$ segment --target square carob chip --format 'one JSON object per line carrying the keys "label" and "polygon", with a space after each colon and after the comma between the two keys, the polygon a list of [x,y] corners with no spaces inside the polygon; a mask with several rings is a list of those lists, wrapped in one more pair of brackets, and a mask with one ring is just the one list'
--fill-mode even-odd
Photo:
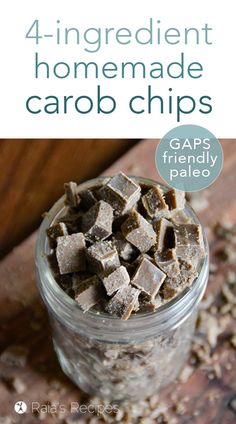
{"label": "square carob chip", "polygon": [[82,229],[85,237],[93,241],[103,240],[112,234],[113,210],[111,206],[107,203],[102,200],[96,203],[95,205],[90,208],[88,212],[84,214],[82,222]]}
{"label": "square carob chip", "polygon": [[58,237],[57,241],[56,256],[60,273],[61,274],[71,273],[85,270],[86,266],[85,259],[85,241],[83,233],[77,233],[75,234]]}
{"label": "square carob chip", "polygon": [[102,279],[104,285],[107,293],[109,296],[115,293],[115,292],[123,287],[128,286],[128,285],[130,281],[130,277],[125,266],[122,265],[112,272],[107,276],[103,278]]}
{"label": "square carob chip", "polygon": [[133,180],[124,174],[125,173],[120,172],[109,180],[98,192],[99,197],[103,200],[109,203],[113,208],[116,214],[120,215],[128,212],[136,203],[139,199],[141,195],[141,189],[139,185]]}
{"label": "square carob chip", "polygon": [[123,236],[131,243],[138,248],[140,252],[147,252],[156,242],[156,234],[151,224],[140,214],[137,211],[133,210],[129,215],[126,221],[122,224],[121,228]]}
{"label": "square carob chip", "polygon": [[134,275],[130,283],[140,290],[145,295],[149,298],[155,298],[156,295],[165,279],[166,274],[160,270],[160,269],[147,259],[143,258]]}
{"label": "square carob chip", "polygon": [[86,255],[88,264],[91,271],[98,274],[102,273],[103,274],[107,273],[108,274],[113,271],[120,266],[120,262],[117,250],[112,244],[111,242],[107,241],[101,241],[95,243],[89,247],[86,251]]}
{"label": "square carob chip", "polygon": [[137,305],[139,295],[141,291],[129,285],[126,287],[122,288],[119,290],[117,292],[111,299],[108,303],[107,308],[106,307],[107,312],[113,315],[115,315],[124,320],[128,319],[133,310],[138,308],[138,303]]}

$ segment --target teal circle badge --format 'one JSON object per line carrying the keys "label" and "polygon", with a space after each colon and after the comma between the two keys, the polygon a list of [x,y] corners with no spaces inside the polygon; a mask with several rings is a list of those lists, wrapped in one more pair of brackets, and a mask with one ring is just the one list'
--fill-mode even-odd
{"label": "teal circle badge", "polygon": [[169,131],[161,140],[156,149],[155,157],[157,170],[166,183],[172,187],[181,190],[191,192],[200,190],[205,188],[212,184],[220,174],[223,163],[223,153],[221,145],[219,141],[210,131],[203,127],[196,125],[181,125]]}

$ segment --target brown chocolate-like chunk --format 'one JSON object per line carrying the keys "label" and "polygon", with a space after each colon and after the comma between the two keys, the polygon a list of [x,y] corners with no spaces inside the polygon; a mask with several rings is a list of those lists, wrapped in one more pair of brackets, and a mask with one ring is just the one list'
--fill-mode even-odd
{"label": "brown chocolate-like chunk", "polygon": [[104,296],[103,288],[102,285],[97,276],[95,276],[83,281],[79,286],[77,292],[75,296],[75,300],[80,306],[84,312],[88,311],[91,307],[95,306]]}
{"label": "brown chocolate-like chunk", "polygon": [[139,299],[139,311],[143,313],[146,312],[154,312],[158,307],[162,305],[163,301],[159,294],[156,297],[152,299],[148,299],[144,297]]}
{"label": "brown chocolate-like chunk", "polygon": [[94,275],[88,272],[84,271],[85,272],[81,272],[73,273],[72,277],[70,277],[72,281],[72,289],[73,289],[75,293],[79,293],[79,288],[82,287],[84,282],[87,281],[93,277],[94,277]]}
{"label": "brown chocolate-like chunk", "polygon": [[132,262],[132,266],[133,264],[136,268],[141,263],[144,258],[148,259],[151,262],[155,264],[155,262],[153,258],[149,255],[146,253],[140,253],[138,257]]}
{"label": "brown chocolate-like chunk", "polygon": [[133,287],[129,285],[128,286],[121,289],[117,291],[117,292],[108,303],[108,304],[106,309],[108,313],[113,314],[124,320],[127,320],[134,309],[135,306],[137,309],[137,303],[140,292],[140,291]]}
{"label": "brown chocolate-like chunk", "polygon": [[157,265],[163,272],[169,276],[171,276],[174,274],[179,274],[180,270],[179,263],[177,258],[175,249],[168,249],[162,252],[155,252],[154,257],[155,261]]}
{"label": "brown chocolate-like chunk", "polygon": [[79,192],[79,195],[81,199],[81,207],[87,210],[89,209],[97,203],[97,199],[96,198],[91,190],[83,190]]}
{"label": "brown chocolate-like chunk", "polygon": [[185,192],[183,191],[178,190],[174,189],[170,189],[165,195],[165,198],[166,202],[168,205],[170,210],[177,209],[184,209],[186,201],[185,196]]}
{"label": "brown chocolate-like chunk", "polygon": [[69,234],[81,232],[82,217],[83,215],[81,211],[77,211],[74,209],[69,209],[66,214],[66,215],[60,218],[60,222],[61,222],[65,223]]}
{"label": "brown chocolate-like chunk", "polygon": [[176,225],[174,229],[175,242],[176,248],[176,255],[182,259],[191,260],[199,259],[204,256],[204,246],[201,226],[197,224],[182,224],[180,225]]}
{"label": "brown chocolate-like chunk", "polygon": [[112,243],[116,248],[121,259],[122,259],[125,261],[132,261],[133,258],[134,260],[137,251],[135,247],[130,243],[126,240],[121,232],[117,232],[114,236],[112,240]]}
{"label": "brown chocolate-like chunk", "polygon": [[114,271],[107,276],[108,277],[103,278],[103,283],[105,287],[106,291],[109,296],[116,292],[118,290],[128,285],[130,281],[130,278],[128,273],[125,267],[124,266],[120,266]]}
{"label": "brown chocolate-like chunk", "polygon": [[145,219],[136,211],[132,211],[129,215],[127,219],[121,227],[122,232],[125,238],[142,252],[147,252],[156,242],[156,234],[151,224]]}
{"label": "brown chocolate-like chunk", "polygon": [[55,248],[57,244],[57,238],[61,236],[65,236],[68,235],[67,227],[66,227],[65,223],[61,222],[58,223],[48,228],[46,231],[49,241],[50,246],[51,248]]}
{"label": "brown chocolate-like chunk", "polygon": [[77,188],[77,184],[74,182],[69,182],[64,184],[65,196],[65,204],[71,207],[78,207],[80,203],[80,196],[78,195]]}
{"label": "brown chocolate-like chunk", "polygon": [[171,222],[164,218],[161,219],[155,222],[154,226],[156,233],[156,239],[157,241],[155,246],[156,250],[161,251],[170,247],[173,247],[174,241],[173,229],[173,225]]}
{"label": "brown chocolate-like chunk", "polygon": [[86,254],[89,267],[90,270],[96,273],[109,273],[113,271],[120,266],[120,263],[118,253],[115,247],[110,242],[106,241],[103,241],[95,243],[87,249]]}
{"label": "brown chocolate-like chunk", "polygon": [[165,300],[169,300],[176,296],[181,292],[187,287],[191,285],[198,274],[194,270],[192,264],[189,263],[181,260],[180,265],[180,273],[178,274],[174,274],[171,276],[167,276],[165,280],[161,289],[162,294]]}
{"label": "brown chocolate-like chunk", "polygon": [[120,173],[111,178],[106,185],[103,186],[98,192],[99,197],[109,203],[113,208],[116,214],[123,214],[130,210],[135,204],[139,199],[141,194],[141,190],[140,186],[131,179],[124,174],[125,173],[120,172]]}
{"label": "brown chocolate-like chunk", "polygon": [[142,291],[142,293],[153,299],[156,295],[160,288],[166,276],[158,267],[153,264],[148,259],[144,258],[141,262],[136,271],[134,276],[131,281],[131,284]]}
{"label": "brown chocolate-like chunk", "polygon": [[168,217],[169,215],[169,210],[168,206],[165,201],[162,190],[157,186],[155,186],[150,189],[142,198],[142,203],[146,211],[151,218],[158,217]]}
{"label": "brown chocolate-like chunk", "polygon": [[85,235],[85,237],[93,241],[103,240],[112,234],[113,209],[109,204],[101,200],[91,207],[88,212],[84,214],[82,224],[82,229]]}
{"label": "brown chocolate-like chunk", "polygon": [[61,274],[71,273],[85,270],[85,242],[83,233],[77,233],[70,235],[66,236],[58,237],[57,242],[56,255],[60,273]]}

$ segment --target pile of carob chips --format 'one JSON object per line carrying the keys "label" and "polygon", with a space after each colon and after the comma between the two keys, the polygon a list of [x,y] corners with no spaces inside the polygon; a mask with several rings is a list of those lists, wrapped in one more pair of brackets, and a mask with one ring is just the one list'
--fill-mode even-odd
{"label": "pile of carob chips", "polygon": [[155,311],[158,307],[178,295],[182,290],[191,285],[198,274],[197,270],[199,262],[205,255],[201,226],[193,223],[185,211],[185,193],[172,189],[164,193],[159,185],[139,185],[136,179],[130,178],[121,172],[113,177],[105,179],[104,184],[79,192],[76,182],[65,183],[65,202],[67,206],[67,213],[46,230],[52,252],[49,256],[49,261],[56,279],[60,285],[79,305],[84,312],[90,309],[97,313],[105,312],[125,320],[129,318],[131,313]]}

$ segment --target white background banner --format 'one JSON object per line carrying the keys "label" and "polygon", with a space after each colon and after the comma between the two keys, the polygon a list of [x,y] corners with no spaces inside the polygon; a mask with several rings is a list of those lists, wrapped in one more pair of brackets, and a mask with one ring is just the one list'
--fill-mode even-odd
{"label": "white background banner", "polygon": [[0,25],[1,53],[0,82],[1,86],[0,113],[1,119],[0,138],[160,138],[173,127],[185,124],[194,124],[206,127],[218,138],[236,138],[234,97],[236,93],[235,74],[235,3],[230,0],[222,2],[200,0],[193,2],[188,0],[176,1],[114,1],[43,0],[36,2],[29,0],[9,0],[1,5]]}

